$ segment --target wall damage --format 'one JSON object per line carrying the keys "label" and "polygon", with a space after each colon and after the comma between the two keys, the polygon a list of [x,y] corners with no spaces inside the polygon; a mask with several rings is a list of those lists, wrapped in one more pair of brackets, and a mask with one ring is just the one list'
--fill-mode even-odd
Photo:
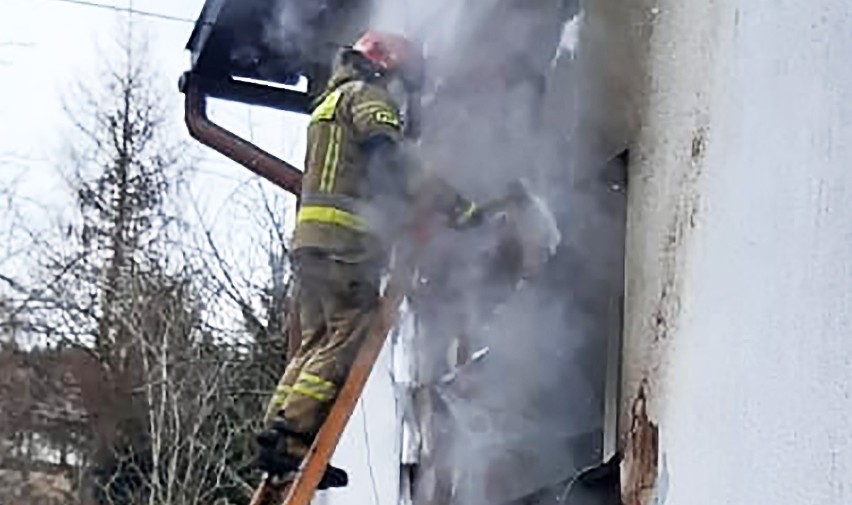
{"label": "wall damage", "polygon": [[657,480],[659,460],[659,427],[649,418],[646,385],[643,384],[633,402],[631,413],[631,424],[626,444],[629,448],[624,464],[625,470],[622,474],[622,505],[638,505],[649,503],[650,497],[654,494]]}

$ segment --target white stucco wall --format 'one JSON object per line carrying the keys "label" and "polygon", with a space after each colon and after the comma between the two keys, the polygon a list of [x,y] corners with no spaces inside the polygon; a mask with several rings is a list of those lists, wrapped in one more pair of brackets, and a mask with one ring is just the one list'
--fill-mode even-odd
{"label": "white stucco wall", "polygon": [[[631,169],[627,274],[628,278],[622,431],[627,455],[623,488],[626,504],[651,503],[678,505],[847,505],[852,502],[852,3],[845,0],[784,1],[770,0],[691,2],[660,0],[646,10],[651,32],[646,107]],[[641,418],[640,388],[646,393],[649,424],[659,429],[655,491],[646,491],[642,450],[655,444]]]}

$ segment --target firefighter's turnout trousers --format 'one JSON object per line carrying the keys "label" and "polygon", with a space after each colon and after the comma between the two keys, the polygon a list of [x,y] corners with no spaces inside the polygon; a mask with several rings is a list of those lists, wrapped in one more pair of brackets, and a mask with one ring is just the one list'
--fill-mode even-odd
{"label": "firefighter's turnout trousers", "polygon": [[[295,265],[301,332],[301,346],[286,368],[267,410],[267,422],[276,417],[283,419],[292,430],[313,437],[319,430],[339,390],[346,379],[356,356],[367,335],[372,318],[378,306],[379,267],[370,263],[347,263],[333,259],[319,251],[301,250],[296,253]],[[295,456],[304,456],[308,448],[304,441],[288,441],[288,452]]]}

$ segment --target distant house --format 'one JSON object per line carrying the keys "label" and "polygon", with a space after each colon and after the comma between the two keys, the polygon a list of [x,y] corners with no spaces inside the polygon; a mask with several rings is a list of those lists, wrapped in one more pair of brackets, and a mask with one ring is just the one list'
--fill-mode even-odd
{"label": "distant house", "polygon": [[20,505],[48,505],[68,503],[80,461],[81,448],[87,439],[87,418],[81,386],[92,369],[92,357],[81,349],[33,349],[29,350],[7,347],[0,350],[0,459],[0,503]]}

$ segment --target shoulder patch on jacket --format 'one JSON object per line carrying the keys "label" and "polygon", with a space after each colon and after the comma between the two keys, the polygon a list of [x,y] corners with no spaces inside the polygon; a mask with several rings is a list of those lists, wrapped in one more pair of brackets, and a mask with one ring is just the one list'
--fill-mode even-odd
{"label": "shoulder patch on jacket", "polygon": [[368,84],[352,94],[352,99],[347,106],[347,110],[350,114],[355,130],[362,139],[375,135],[387,135],[394,139],[398,138],[401,134],[402,126],[398,108],[393,99],[387,91],[379,87]]}

